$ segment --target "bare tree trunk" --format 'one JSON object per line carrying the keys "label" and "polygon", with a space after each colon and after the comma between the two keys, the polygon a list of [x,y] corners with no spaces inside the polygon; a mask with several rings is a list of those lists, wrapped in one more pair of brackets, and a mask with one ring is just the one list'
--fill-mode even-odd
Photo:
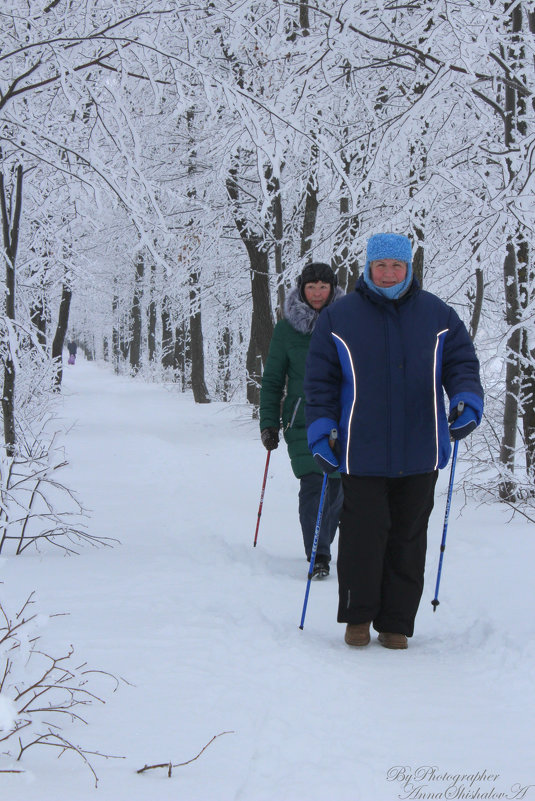
{"label": "bare tree trunk", "polygon": [[299,18],[301,30],[303,36],[309,36],[309,29],[310,25],[309,20],[309,0],[299,0]]}
{"label": "bare tree trunk", "polygon": [[522,420],[526,465],[528,478],[535,486],[535,350],[529,350],[529,333],[523,328],[523,337],[521,346],[523,367],[522,394],[521,402],[522,410]]}
{"label": "bare tree trunk", "polygon": [[117,294],[114,294],[112,301],[112,361],[115,373],[119,373],[119,369],[121,357],[120,340],[119,300]]}
{"label": "bare tree trunk", "polygon": [[[250,229],[240,207],[238,176],[239,153],[231,163],[226,182],[227,191],[231,201],[233,214],[236,227],[249,256],[252,299],[252,312],[249,344],[246,361],[247,379],[247,401],[252,404],[254,417],[258,414],[261,379],[273,331],[273,318],[269,280],[269,263],[268,254],[261,248],[264,243],[262,235],[255,235]],[[244,71],[229,48],[222,41],[222,49],[225,56],[231,64],[239,87],[244,89]],[[300,20],[303,31],[308,28],[307,23],[308,11],[303,4]]]}
{"label": "bare tree trunk", "polygon": [[259,405],[261,380],[273,331],[273,322],[268,278],[269,264],[267,254],[260,249],[258,242],[249,238],[246,244],[250,261],[250,268],[252,299],[253,308],[251,322],[250,338],[246,361],[246,365],[248,377],[247,388],[247,400],[256,407]]}
{"label": "bare tree trunk", "polygon": [[475,340],[479,324],[482,309],[484,294],[484,283],[483,270],[479,267],[475,270],[476,288],[475,294],[471,295],[470,298],[473,304],[470,325],[470,335],[472,340]]}
{"label": "bare tree trunk", "polygon": [[[193,395],[196,403],[209,403],[210,401],[205,381],[204,344],[202,325],[202,316],[200,270],[197,266],[199,262],[193,251],[200,241],[200,237],[195,230],[195,220],[192,216],[188,222],[188,239],[185,253],[189,263],[190,311],[190,319],[189,323],[191,356],[191,379]],[[191,107],[186,115],[190,141],[188,161],[188,174],[192,181],[187,192],[188,198],[193,201],[197,198],[197,191],[193,180],[196,170],[195,132],[193,128],[195,111]]]}
{"label": "bare tree trunk", "polygon": [[309,11],[309,0],[299,0],[298,19],[292,23],[292,32],[288,37],[289,41],[296,41],[298,30],[304,38],[310,34]]}
{"label": "bare tree trunk", "polygon": [[56,366],[55,379],[55,388],[58,392],[61,386],[63,373],[62,364],[62,354],[66,335],[68,327],[70,308],[72,297],[72,290],[66,278],[62,287],[62,293],[59,308],[57,325],[52,345],[52,359]]}
{"label": "bare tree trunk", "polygon": [[148,357],[150,362],[154,361],[156,352],[156,324],[157,314],[156,303],[154,295],[155,291],[154,285],[155,265],[152,263],[151,270],[150,303],[148,309]]}
{"label": "bare tree trunk", "polygon": [[[16,274],[15,269],[21,218],[22,204],[23,171],[22,165],[18,165],[16,172],[15,199],[12,217],[6,198],[3,173],[0,172],[0,201],[2,217],[3,243],[6,269],[5,308],[5,315],[10,322],[15,323]],[[12,351],[16,347],[13,337],[8,337],[4,367],[4,378],[2,398],[2,409],[4,433],[4,440],[7,456],[14,457],[16,448],[15,409],[15,383],[16,379],[15,364],[15,356]]]}
{"label": "bare tree trunk", "polygon": [[185,392],[188,384],[187,379],[187,372],[188,366],[191,362],[191,353],[189,345],[189,340],[186,329],[186,324],[183,322],[175,328],[175,337],[172,366],[180,378],[182,392]]}
{"label": "bare tree trunk", "polygon": [[[468,299],[472,306],[472,311],[470,325],[470,335],[473,342],[475,340],[480,320],[484,296],[484,276],[483,269],[477,265],[475,272],[476,286],[475,291],[470,288],[467,293]],[[480,260],[479,249],[481,244],[479,230],[476,230],[471,240],[472,252],[472,257],[476,259],[476,263],[480,265]]]}
{"label": "bare tree trunk", "polygon": [[[506,347],[506,378],[503,432],[500,453],[500,460],[510,476],[500,484],[500,498],[513,502],[516,498],[516,483],[513,478],[515,467],[515,456],[518,419],[522,388],[522,362],[521,353],[523,334],[520,324],[522,315],[520,263],[526,259],[526,244],[524,234],[518,226],[516,231],[509,236],[503,270],[504,276],[505,308],[506,320],[511,330]],[[517,136],[525,133],[525,98],[518,93],[517,88],[508,81],[505,86],[504,142],[507,149],[515,149]],[[511,37],[507,57],[511,70],[517,69],[524,58],[523,47],[519,44],[523,25],[522,18],[523,12],[521,4],[513,5],[506,3],[506,11],[511,7],[510,25]],[[516,168],[511,158],[506,158],[510,182],[516,177]]]}
{"label": "bare tree trunk", "polygon": [[37,340],[42,347],[46,347],[47,313],[45,305],[44,298],[42,298],[33,302],[30,308],[30,320],[34,328],[35,328]]}
{"label": "bare tree trunk", "polygon": [[[412,143],[410,149],[410,155],[411,163],[409,175],[410,180],[409,195],[410,200],[414,198],[425,179],[427,168],[427,150],[424,137],[429,128],[429,122],[424,122],[421,137]],[[413,273],[423,289],[424,283],[424,260],[425,232],[424,228],[425,218],[425,208],[415,211],[411,221],[413,244]]]}
{"label": "bare tree trunk", "polygon": [[173,337],[169,308],[170,305],[168,296],[164,296],[162,303],[161,313],[162,331],[162,352],[161,359],[163,368],[173,368],[173,350],[174,346]]}
{"label": "bare tree trunk", "polygon": [[309,174],[305,191],[305,200],[302,229],[301,234],[300,255],[304,256],[311,250],[312,244],[312,238],[315,231],[319,204],[318,193],[318,171],[319,149],[314,142],[311,146]]}
{"label": "bare tree trunk", "polygon": [[278,177],[273,177],[271,167],[266,170],[266,178],[269,189],[272,195],[271,211],[272,219],[272,230],[274,242],[274,251],[275,271],[278,279],[277,294],[277,308],[276,313],[278,319],[282,319],[285,302],[285,289],[283,277],[284,269],[282,254],[283,234],[283,217],[280,181]]}
{"label": "bare tree trunk", "polygon": [[359,272],[358,268],[358,264],[351,251],[349,244],[355,237],[357,233],[358,227],[354,218],[350,219],[349,211],[350,207],[349,199],[343,195],[339,200],[339,205],[341,222],[337,232],[335,244],[335,254],[331,262],[332,269],[337,274],[340,287],[347,293],[354,289]]}
{"label": "bare tree trunk", "polygon": [[205,382],[204,371],[204,344],[201,320],[201,314],[199,290],[199,273],[193,269],[189,274],[190,292],[190,331],[191,353],[191,378],[193,395],[196,403],[209,403],[210,400]]}
{"label": "bare tree trunk", "polygon": [[[37,285],[36,290],[40,293],[30,302],[29,315],[30,321],[35,331],[35,337],[42,348],[46,348],[47,341],[46,340],[47,326],[50,320],[50,316],[48,308],[48,301],[46,293],[46,282],[41,275],[35,278],[40,271],[37,267],[31,271],[32,280],[37,280]],[[40,250],[40,257],[44,265],[45,273],[48,271],[50,262],[52,255],[48,247],[45,247]],[[38,247],[32,247],[31,250],[36,256],[39,251]],[[35,347],[35,342],[33,336],[30,342],[30,347]]]}
{"label": "bare tree trunk", "polygon": [[154,361],[156,352],[156,303],[153,298],[150,302],[148,310],[148,356],[150,362]]}
{"label": "bare tree trunk", "polygon": [[[346,293],[353,290],[358,277],[358,264],[352,252],[351,244],[357,235],[358,229],[358,219],[354,215],[350,217],[350,199],[345,195],[341,195],[339,201],[340,223],[336,232],[334,254],[330,264],[338,279],[338,284]],[[341,155],[345,175],[350,176],[352,163],[356,154],[347,151],[344,146]],[[345,84],[349,91],[351,80],[351,64],[347,61],[344,65]],[[343,128],[343,142],[350,139],[348,128]],[[344,184],[340,187],[344,192]]]}
{"label": "bare tree trunk", "polygon": [[[533,484],[532,493],[535,494],[535,349],[529,345],[533,343],[533,327],[523,329],[521,347],[521,367],[522,373],[520,401],[526,465],[528,480]],[[526,233],[519,248],[519,268],[520,302],[524,314],[535,300],[535,271],[529,241],[531,237]],[[517,126],[520,134],[525,137],[528,129],[528,98],[522,95],[517,98]],[[523,27],[522,14],[527,13],[527,26],[531,40],[535,31],[535,11],[528,12],[522,3],[516,12],[517,17],[513,19],[513,27],[520,31]],[[527,64],[525,48],[521,47],[519,55],[524,74],[523,79],[527,81]],[[535,111],[535,99],[531,98],[531,112]],[[530,67],[535,66],[535,58]]]}
{"label": "bare tree trunk", "polygon": [[130,320],[128,315],[122,315],[123,318],[120,325],[119,332],[119,344],[120,352],[124,362],[128,359],[130,347]]}
{"label": "bare tree trunk", "polygon": [[246,360],[247,378],[247,400],[255,407],[254,415],[259,404],[261,379],[273,331],[273,320],[269,282],[269,264],[268,255],[262,247],[262,239],[251,232],[239,211],[239,193],[237,181],[237,169],[232,167],[227,178],[227,190],[234,207],[234,217],[237,228],[249,256],[252,300],[252,311],[250,337]]}
{"label": "bare tree trunk", "polygon": [[[521,355],[520,362],[521,376],[519,406],[522,422],[526,467],[529,480],[533,483],[535,493],[535,349],[530,347],[530,334],[534,329],[522,328],[520,351]],[[529,310],[535,298],[535,269],[530,265],[528,240],[524,236],[518,251],[519,298],[523,316],[529,314]]]}
{"label": "bare tree trunk", "polygon": [[144,274],[144,258],[142,253],[139,253],[136,264],[136,269],[133,300],[131,311],[131,326],[132,324],[130,343],[130,365],[131,369],[134,374],[139,371],[141,364],[141,349],[142,327],[141,301],[142,289],[142,285]]}
{"label": "bare tree trunk", "polygon": [[[520,351],[522,335],[521,329],[517,326],[520,319],[520,308],[518,290],[515,247],[513,241],[509,240],[507,247],[507,253],[504,262],[504,276],[506,311],[506,321],[512,331],[507,341],[506,350],[506,373],[505,398],[503,424],[503,433],[500,451],[500,460],[511,477],[514,473],[520,386]],[[515,500],[515,482],[511,479],[505,479],[500,486],[500,497],[505,500]]]}
{"label": "bare tree trunk", "polygon": [[230,366],[232,342],[230,329],[226,325],[222,332],[220,342],[218,348],[218,395],[220,400],[226,402],[230,399],[231,381],[231,371]]}

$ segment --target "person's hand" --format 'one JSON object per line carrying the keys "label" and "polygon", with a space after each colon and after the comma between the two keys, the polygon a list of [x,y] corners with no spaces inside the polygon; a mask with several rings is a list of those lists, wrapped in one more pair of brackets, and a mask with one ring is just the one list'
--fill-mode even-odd
{"label": "person's hand", "polygon": [[261,431],[261,440],[266,450],[270,451],[277,448],[279,443],[279,432],[277,428],[273,427],[267,427]]}
{"label": "person's hand", "polygon": [[338,440],[337,423],[333,420],[329,418],[319,418],[310,425],[307,430],[307,438],[310,451],[314,459],[323,472],[327,473],[331,473],[338,469],[340,465],[339,461],[340,447]]}
{"label": "person's hand", "polygon": [[323,472],[329,474],[337,470],[340,465],[339,459],[340,455],[340,445],[338,441],[338,433],[336,428],[333,428],[329,435],[325,435],[316,442],[312,450],[314,459]]}
{"label": "person's hand", "polygon": [[324,473],[330,474],[338,469],[340,465],[339,460],[331,444],[338,441],[332,439],[332,435],[325,435],[316,442],[312,449],[313,458]]}
{"label": "person's hand", "polygon": [[453,440],[461,440],[467,436],[477,427],[478,423],[476,412],[470,405],[461,401],[457,406],[452,409],[448,418],[450,435]]}

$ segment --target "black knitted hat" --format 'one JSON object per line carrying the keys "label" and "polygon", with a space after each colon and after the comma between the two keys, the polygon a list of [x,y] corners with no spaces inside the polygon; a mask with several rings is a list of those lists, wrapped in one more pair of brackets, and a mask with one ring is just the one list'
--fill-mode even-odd
{"label": "black knitted hat", "polygon": [[336,276],[328,264],[319,262],[313,262],[306,265],[303,269],[301,274],[298,278],[297,283],[300,297],[303,302],[307,303],[304,293],[304,288],[307,283],[323,282],[331,284],[331,292],[328,301],[330,303],[334,294],[334,289],[337,285],[338,281]]}
{"label": "black knitted hat", "polygon": [[337,284],[337,278],[329,265],[325,263],[317,262],[311,262],[304,267],[301,274],[298,278],[298,287],[301,289],[307,283],[323,282],[328,283],[334,288]]}

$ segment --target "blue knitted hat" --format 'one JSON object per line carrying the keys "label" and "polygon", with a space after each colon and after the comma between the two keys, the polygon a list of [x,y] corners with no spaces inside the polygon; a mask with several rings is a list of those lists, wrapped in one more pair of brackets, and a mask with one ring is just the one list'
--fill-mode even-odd
{"label": "blue knitted hat", "polygon": [[[393,233],[383,233],[372,235],[368,241],[364,276],[364,280],[370,289],[390,299],[396,299],[408,288],[412,280],[412,249],[410,241],[406,236]],[[407,263],[407,275],[403,282],[392,287],[385,288],[376,286],[371,279],[370,270],[370,262],[386,258],[397,259]]]}

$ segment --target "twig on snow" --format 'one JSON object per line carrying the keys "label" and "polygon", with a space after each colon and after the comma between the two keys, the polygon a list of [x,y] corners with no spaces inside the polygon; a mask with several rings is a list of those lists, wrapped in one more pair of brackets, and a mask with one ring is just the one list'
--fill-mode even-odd
{"label": "twig on snow", "polygon": [[135,771],[139,774],[152,769],[163,768],[168,771],[168,777],[171,778],[173,768],[184,766],[191,763],[199,758],[206,749],[219,737],[226,734],[235,733],[232,731],[224,731],[214,736],[201,750],[196,756],[191,759],[181,763],[173,764],[170,762],[152,765],[146,765],[142,768]]}

